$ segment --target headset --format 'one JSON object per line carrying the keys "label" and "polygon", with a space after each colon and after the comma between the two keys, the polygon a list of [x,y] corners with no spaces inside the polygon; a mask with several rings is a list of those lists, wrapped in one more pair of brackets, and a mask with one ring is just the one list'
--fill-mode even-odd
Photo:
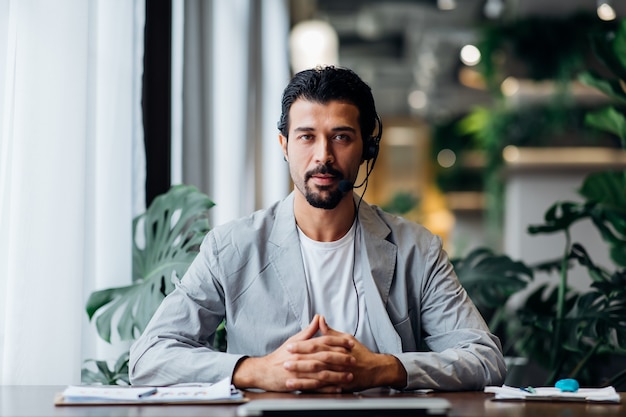
{"label": "headset", "polygon": [[372,172],[379,153],[383,130],[383,125],[379,115],[375,112],[375,121],[378,128],[376,134],[369,137],[364,145],[363,152],[363,160],[366,161],[366,174],[365,178],[361,184],[357,186],[351,184],[347,188],[340,183],[340,189],[345,188],[349,189],[358,188],[365,185],[363,192],[360,196],[356,209],[356,216],[357,228],[355,229],[353,262],[352,269],[352,281],[356,295],[357,313],[356,326],[352,335],[356,337],[359,326],[360,316],[359,304],[360,304],[358,291],[354,275],[354,271],[356,259],[356,243],[359,217],[358,216],[360,206],[368,184],[369,177]]}
{"label": "headset", "polygon": [[380,148],[380,142],[382,137],[383,127],[382,122],[378,114],[375,114],[375,119],[378,129],[375,135],[369,137],[366,141],[364,145],[363,154],[363,160],[368,161],[372,160],[372,169],[378,155]]}

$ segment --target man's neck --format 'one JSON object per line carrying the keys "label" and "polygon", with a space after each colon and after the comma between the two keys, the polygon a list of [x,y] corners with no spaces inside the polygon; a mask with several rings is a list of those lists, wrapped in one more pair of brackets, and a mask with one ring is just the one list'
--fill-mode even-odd
{"label": "man's neck", "polygon": [[354,221],[355,215],[355,208],[353,198],[351,193],[342,199],[336,208],[330,210],[317,208],[310,205],[303,196],[296,191],[296,197],[294,201],[294,212],[297,225],[305,235],[314,240],[324,242],[336,241],[342,237],[348,232]]}

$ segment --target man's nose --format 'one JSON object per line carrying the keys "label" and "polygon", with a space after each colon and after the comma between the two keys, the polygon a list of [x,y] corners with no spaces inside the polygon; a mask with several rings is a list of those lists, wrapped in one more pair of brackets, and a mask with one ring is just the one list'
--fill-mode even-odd
{"label": "man's nose", "polygon": [[323,137],[318,140],[316,144],[315,151],[316,152],[315,157],[317,162],[323,164],[334,163],[334,156],[330,142],[328,138]]}

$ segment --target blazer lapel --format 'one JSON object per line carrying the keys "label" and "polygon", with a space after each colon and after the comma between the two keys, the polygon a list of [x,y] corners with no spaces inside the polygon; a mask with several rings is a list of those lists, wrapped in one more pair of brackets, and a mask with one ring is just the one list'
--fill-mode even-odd
{"label": "blazer lapel", "polygon": [[362,271],[371,271],[371,274],[364,274],[363,280],[369,323],[380,352],[385,353],[397,353],[402,352],[402,345],[400,337],[397,333],[390,319],[386,308],[393,279],[397,253],[397,247],[386,239],[390,232],[389,227],[381,220],[370,206],[366,204],[359,209],[359,220],[362,232],[361,243],[365,245],[367,254],[362,260]]}
{"label": "blazer lapel", "polygon": [[307,299],[307,287],[300,246],[293,209],[294,194],[293,192],[278,205],[274,224],[268,240],[270,267],[274,269],[280,287],[275,290],[283,290],[288,298],[292,312],[299,321],[303,330],[310,322],[309,314],[303,314],[304,306]]}

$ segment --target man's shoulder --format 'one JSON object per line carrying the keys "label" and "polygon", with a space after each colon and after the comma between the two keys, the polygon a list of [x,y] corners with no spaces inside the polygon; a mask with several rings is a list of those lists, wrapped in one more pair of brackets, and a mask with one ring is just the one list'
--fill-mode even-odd
{"label": "man's shoulder", "polygon": [[279,203],[277,202],[272,205],[272,206],[255,211],[245,216],[230,220],[222,224],[216,226],[211,230],[217,233],[229,233],[236,232],[240,230],[248,232],[248,231],[261,228],[264,224],[271,223],[275,220],[276,214],[276,209]]}
{"label": "man's shoulder", "polygon": [[285,217],[285,210],[288,214],[289,204],[288,206],[289,197],[278,201],[266,208],[260,209],[246,216],[235,219],[214,227],[210,232],[218,242],[225,239],[238,241],[257,240],[259,235],[264,239],[270,235],[275,224],[281,217]]}
{"label": "man's shoulder", "polygon": [[421,251],[428,251],[434,248],[442,248],[442,239],[421,224],[397,214],[391,213],[375,205],[367,204],[367,206],[359,211],[359,215],[368,220],[362,221],[366,234],[370,237],[379,237],[392,243],[398,247],[401,251],[417,248]]}
{"label": "man's shoulder", "polygon": [[432,234],[429,230],[419,223],[397,214],[386,211],[377,205],[366,203],[364,208],[360,210],[359,216],[366,216],[372,219],[376,219],[386,225],[392,233],[403,230],[421,233],[428,235]]}

